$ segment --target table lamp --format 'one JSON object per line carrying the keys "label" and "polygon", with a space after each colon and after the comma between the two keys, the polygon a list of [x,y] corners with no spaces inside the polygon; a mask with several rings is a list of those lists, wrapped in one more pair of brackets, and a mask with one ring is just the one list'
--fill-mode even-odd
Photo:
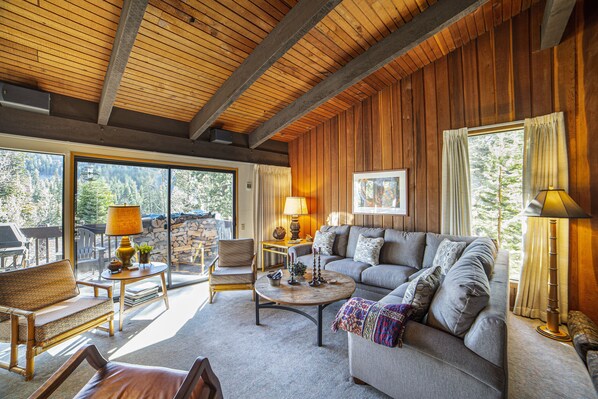
{"label": "table lamp", "polygon": [[136,252],[132,245],[128,236],[142,233],[143,229],[141,215],[140,206],[136,205],[134,206],[126,205],[117,205],[109,206],[107,216],[107,220],[105,234],[109,236],[122,236],[119,247],[115,252],[116,257],[122,262],[123,268],[128,268],[132,266],[131,259]]}
{"label": "table lamp", "polygon": [[557,256],[557,219],[591,218],[563,189],[554,189],[550,187],[540,191],[523,212],[523,216],[528,217],[541,217],[549,219],[550,232],[549,237],[550,241],[549,248],[549,292],[547,312],[547,323],[537,327],[537,332],[544,336],[560,341],[569,341],[570,337],[567,333],[560,330],[560,316],[558,308],[558,279]]}
{"label": "table lamp", "polygon": [[291,236],[291,240],[299,240],[300,225],[298,219],[299,215],[307,215],[308,211],[305,197],[287,197],[285,202],[284,213],[286,215],[290,215],[292,219],[290,224]]}

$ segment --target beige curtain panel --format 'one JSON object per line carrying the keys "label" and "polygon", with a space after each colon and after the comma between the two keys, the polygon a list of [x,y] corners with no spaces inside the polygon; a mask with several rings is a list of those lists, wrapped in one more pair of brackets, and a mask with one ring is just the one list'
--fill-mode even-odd
{"label": "beige curtain panel", "polygon": [[471,235],[471,205],[470,172],[468,146],[468,132],[467,128],[453,130],[447,130],[443,132],[442,173],[442,211],[441,230],[443,234],[464,235]]}
{"label": "beige curtain panel", "polygon": [[[256,246],[258,247],[261,241],[273,239],[272,233],[277,226],[283,226],[287,231],[287,235],[290,235],[289,227],[290,223],[289,217],[283,214],[286,197],[291,195],[291,169],[287,167],[281,167],[265,165],[254,165],[254,234]],[[268,254],[265,260],[267,265],[280,262],[280,255],[272,254]],[[261,264],[261,251],[256,247],[258,269]]]}
{"label": "beige curtain panel", "polygon": [[[568,189],[568,164],[564,114],[560,112],[525,120],[524,129],[523,188],[523,207],[527,206],[540,190],[550,187]],[[546,310],[548,302],[549,246],[549,230],[548,219],[540,218],[528,218],[524,222],[523,251],[523,262],[514,310],[515,314],[546,321]],[[557,221],[558,251],[558,259],[559,307],[562,321],[566,323],[568,308],[568,270],[569,222],[563,218]]]}

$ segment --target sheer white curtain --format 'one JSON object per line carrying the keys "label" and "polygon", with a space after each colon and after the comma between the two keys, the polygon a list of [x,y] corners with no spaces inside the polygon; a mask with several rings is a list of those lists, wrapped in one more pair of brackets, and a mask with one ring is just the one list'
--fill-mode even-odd
{"label": "sheer white curtain", "polygon": [[[290,235],[289,228],[290,221],[288,216],[283,215],[284,208],[286,197],[291,195],[291,187],[292,181],[290,168],[265,165],[255,165],[254,170],[254,235],[256,246],[258,268],[261,267],[261,251],[259,251],[259,242],[266,240],[273,240],[272,233],[277,226],[283,226],[287,231],[287,235]],[[275,260],[276,254],[269,254],[266,260],[266,265]]]}
{"label": "sheer white curtain", "polygon": [[467,128],[453,130],[447,130],[443,132],[442,181],[442,211],[441,230],[443,234],[464,235],[471,235],[471,213],[470,172],[468,146],[468,132]]}
{"label": "sheer white curtain", "polygon": [[[524,129],[523,190],[524,208],[535,197],[539,190],[551,187],[568,190],[568,163],[564,114],[561,112],[525,120]],[[523,262],[514,310],[515,314],[546,321],[546,310],[548,301],[549,247],[549,230],[548,219],[540,218],[527,218],[523,241]],[[569,223],[565,218],[557,221],[558,253],[557,263],[559,274],[558,278],[559,290],[559,308],[562,321],[566,323],[568,310],[568,269]]]}

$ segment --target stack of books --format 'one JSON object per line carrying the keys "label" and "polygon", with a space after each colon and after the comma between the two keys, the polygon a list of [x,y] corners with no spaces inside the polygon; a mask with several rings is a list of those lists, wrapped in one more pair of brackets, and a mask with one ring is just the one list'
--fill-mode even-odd
{"label": "stack of books", "polygon": [[135,306],[153,299],[158,297],[158,287],[155,283],[149,282],[133,286],[127,286],[125,292],[125,297],[124,301],[126,306]]}

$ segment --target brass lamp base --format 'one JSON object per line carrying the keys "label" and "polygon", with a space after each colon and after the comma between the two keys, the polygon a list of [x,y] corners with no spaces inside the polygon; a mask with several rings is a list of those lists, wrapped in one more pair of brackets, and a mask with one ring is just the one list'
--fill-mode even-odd
{"label": "brass lamp base", "polygon": [[562,342],[567,342],[571,341],[571,337],[567,333],[562,331],[557,327],[558,328],[558,332],[554,332],[549,329],[547,325],[542,325],[537,327],[536,331],[540,334],[546,337]]}
{"label": "brass lamp base", "polygon": [[130,240],[128,236],[123,236],[121,240],[119,248],[115,252],[116,257],[122,262],[122,268],[129,268],[133,266],[131,260],[135,253],[135,249],[131,246]]}

